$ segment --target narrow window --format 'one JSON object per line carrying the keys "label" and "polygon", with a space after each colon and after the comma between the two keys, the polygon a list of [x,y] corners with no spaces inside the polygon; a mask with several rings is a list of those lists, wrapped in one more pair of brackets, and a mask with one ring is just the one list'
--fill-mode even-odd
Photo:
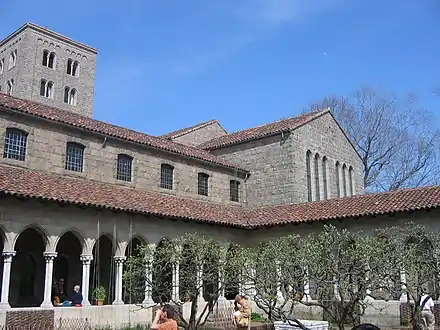
{"label": "narrow window", "polygon": [[40,96],[45,96],[46,92],[46,84],[47,84],[46,80],[42,79],[41,81],[40,88]]}
{"label": "narrow window", "polygon": [[322,160],[322,168],[323,186],[324,200],[328,199],[328,194],[327,177],[327,157],[324,156]]}
{"label": "narrow window", "polygon": [[346,197],[347,195],[347,185],[346,174],[347,168],[345,164],[344,164],[342,168],[342,173],[343,189],[343,196]]}
{"label": "narrow window", "polygon": [[84,146],[81,145],[77,143],[72,142],[68,142],[67,144],[66,153],[66,158],[65,169],[70,171],[81,172],[83,171]]}
{"label": "narrow window", "polygon": [[48,61],[48,67],[52,69],[54,69],[55,65],[56,55],[53,51],[52,53],[50,53]]}
{"label": "narrow window", "polygon": [[25,161],[26,152],[27,144],[27,133],[23,131],[16,129],[12,128],[8,128],[6,131],[4,146],[4,152],[3,157],[5,158],[17,160],[21,161]]}
{"label": "narrow window", "polygon": [[239,190],[240,182],[236,180],[230,180],[230,200],[235,202],[239,202]]}
{"label": "narrow window", "polygon": [[53,94],[53,82],[48,82],[46,86],[46,90],[45,97],[50,98],[52,98]]}
{"label": "narrow window", "polygon": [[10,69],[16,65],[17,54],[17,50],[15,50],[11,52],[9,59],[9,64],[8,69]]}
{"label": "narrow window", "polygon": [[72,63],[73,63],[72,59],[68,59],[67,64],[67,74],[70,75],[72,74]]}
{"label": "narrow window", "polygon": [[79,72],[79,63],[80,62],[76,61],[73,63],[72,70],[72,76],[78,76]]}
{"label": "narrow window", "polygon": [[48,50],[44,50],[43,53],[42,65],[46,67],[48,66],[48,62],[49,54]]}
{"label": "narrow window", "polygon": [[162,188],[172,190],[173,188],[173,175],[174,167],[170,165],[166,164],[162,164],[161,167],[160,186]]}
{"label": "narrow window", "polygon": [[337,193],[337,197],[341,197],[340,182],[340,164],[338,160],[336,163],[335,169],[336,187]]}
{"label": "narrow window", "polygon": [[75,89],[71,89],[69,95],[69,100],[68,104],[74,106],[76,105],[77,98],[77,94]]}
{"label": "narrow window", "polygon": [[70,89],[69,87],[65,87],[64,92],[64,103],[69,103],[69,99]]}
{"label": "narrow window", "polygon": [[132,162],[133,158],[127,155],[120,154],[119,156],[118,154],[117,165],[117,180],[128,181],[126,182],[131,182],[132,178]]}
{"label": "narrow window", "polygon": [[0,59],[0,74],[3,74],[4,70],[4,58]]}
{"label": "narrow window", "polygon": [[349,169],[348,174],[349,172],[349,190],[350,196],[353,196],[354,194],[354,190],[353,173],[353,167],[350,166]]}
{"label": "narrow window", "polygon": [[306,156],[306,167],[307,183],[308,197],[308,201],[311,202],[312,200],[312,187],[311,168],[311,156],[312,156],[310,151],[307,151]]}
{"label": "narrow window", "polygon": [[319,160],[320,158],[318,154],[316,154],[314,160],[314,166],[315,184],[315,200],[318,201],[320,200],[320,190],[319,171]]}
{"label": "narrow window", "polygon": [[204,173],[198,173],[198,193],[199,195],[208,196],[208,187],[209,175],[208,175]]}
{"label": "narrow window", "polygon": [[10,79],[7,83],[7,92],[6,90],[7,95],[12,95],[14,92],[14,79]]}

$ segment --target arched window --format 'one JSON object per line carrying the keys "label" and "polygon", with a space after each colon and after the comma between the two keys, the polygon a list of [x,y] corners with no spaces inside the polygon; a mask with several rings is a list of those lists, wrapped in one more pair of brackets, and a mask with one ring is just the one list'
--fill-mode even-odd
{"label": "arched window", "polygon": [[53,52],[52,51],[49,55],[48,66],[49,68],[54,69],[55,67],[56,54]]}
{"label": "arched window", "polygon": [[14,79],[11,79],[7,81],[7,87],[6,94],[8,95],[12,95],[14,92]]}
{"label": "arched window", "polygon": [[322,169],[323,187],[323,195],[324,200],[328,199],[328,194],[327,175],[327,157],[324,156],[322,159]]}
{"label": "arched window", "polygon": [[79,74],[79,62],[77,61],[73,61],[72,59],[68,59],[67,64],[67,74],[73,76],[78,76]]}
{"label": "arched window", "polygon": [[337,197],[341,197],[341,193],[340,176],[340,163],[341,162],[337,161],[335,167],[335,176]]}
{"label": "arched window", "polygon": [[4,58],[0,59],[0,74],[3,74],[4,72]]}
{"label": "arched window", "polygon": [[84,151],[85,147],[83,145],[73,142],[68,142],[67,145],[66,150],[66,154],[65,169],[70,171],[79,172],[83,172]]}
{"label": "arched window", "polygon": [[117,180],[128,181],[126,182],[131,182],[132,178],[132,162],[133,158],[127,155],[121,154],[119,156],[118,154],[117,167]]}
{"label": "arched window", "polygon": [[353,196],[355,194],[354,191],[353,173],[353,168],[354,167],[350,166],[348,171],[349,177],[349,190],[350,196]]}
{"label": "arched window", "polygon": [[15,50],[10,53],[8,69],[10,69],[16,65],[17,55],[17,50]]}
{"label": "arched window", "polygon": [[230,200],[232,201],[239,202],[239,192],[240,182],[236,180],[230,180]]}
{"label": "arched window", "polygon": [[50,81],[48,82],[44,79],[41,80],[40,89],[40,95],[45,97],[48,98],[52,98],[53,96],[53,82]]}
{"label": "arched window", "polygon": [[209,175],[205,173],[198,173],[198,193],[199,195],[208,196],[208,189]]}
{"label": "arched window", "polygon": [[24,131],[13,128],[7,128],[5,136],[4,149],[3,158],[14,159],[14,160],[25,161],[27,145],[27,138],[28,134]]}
{"label": "arched window", "polygon": [[344,164],[342,168],[342,174],[343,192],[343,196],[346,197],[347,195],[347,180],[346,176],[347,168],[345,164]]}
{"label": "arched window", "polygon": [[312,188],[311,169],[311,159],[312,155],[310,151],[307,151],[306,156],[306,169],[307,183],[308,197],[308,201],[311,202],[313,198],[312,193]]}
{"label": "arched window", "polygon": [[72,67],[73,61],[72,59],[68,59],[67,64],[67,74],[70,75],[72,74]]}
{"label": "arched window", "polygon": [[74,106],[77,104],[77,93],[75,89],[71,89],[70,87],[65,87],[64,92],[64,99],[63,97],[64,103]]}
{"label": "arched window", "polygon": [[162,164],[161,167],[160,186],[162,188],[172,190],[173,188],[173,175],[174,167],[168,164]]}
{"label": "arched window", "polygon": [[42,65],[46,67],[48,66],[49,51],[48,50],[44,50],[43,52]]}
{"label": "arched window", "polygon": [[319,161],[320,159],[319,154],[315,154],[314,161],[314,170],[315,188],[315,200],[318,201],[320,200],[320,190],[319,171]]}

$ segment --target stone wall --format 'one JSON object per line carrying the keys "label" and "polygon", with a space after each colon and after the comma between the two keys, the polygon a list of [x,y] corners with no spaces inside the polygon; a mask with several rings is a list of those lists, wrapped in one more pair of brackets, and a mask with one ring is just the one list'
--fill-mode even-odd
{"label": "stone wall", "polygon": [[[225,169],[172,154],[150,149],[145,146],[109,138],[105,141],[103,136],[33,118],[28,116],[14,115],[0,111],[0,153],[3,154],[5,131],[7,127],[13,127],[21,129],[28,133],[26,161],[19,161],[2,158],[3,163],[45,171],[131,187],[180,196],[185,196],[197,199],[225,204],[240,205],[240,203],[230,201],[230,180],[239,180],[237,172],[232,169]],[[74,172],[65,170],[66,142],[75,142],[85,146],[83,172]],[[121,181],[116,179],[117,158],[119,154],[126,154],[133,157],[132,182]],[[160,188],[161,164],[170,164],[174,167],[173,190]],[[198,195],[198,172],[203,172],[209,175],[209,191],[208,196]],[[246,197],[244,184],[241,184],[241,201],[244,202]]]}
{"label": "stone wall", "polygon": [[[308,189],[306,171],[306,154],[309,149],[314,156],[318,152],[321,158],[327,157],[327,181],[329,198],[336,197],[336,182],[335,165],[337,161],[354,168],[355,194],[363,193],[362,166],[360,158],[331,115],[328,113],[293,131],[289,134],[282,134],[214,150],[214,154],[226,160],[243,166],[251,171],[251,175],[247,182],[248,206],[255,207],[288,203],[297,203],[306,202],[308,198]],[[319,184],[323,185],[322,177]]]}
{"label": "stone wall", "polygon": [[172,139],[174,141],[183,144],[193,146],[197,146],[203,143],[213,139],[227,134],[223,128],[218,122],[214,121],[214,122],[200,128],[194,129],[196,130],[191,130],[187,133]]}
{"label": "stone wall", "polygon": [[[67,110],[86,116],[91,117],[93,112],[94,86],[96,62],[96,54],[66,41],[54,38],[48,33],[28,27],[17,36],[4,44],[0,50],[0,59],[5,58],[6,67],[4,74],[0,76],[1,91],[6,92],[6,81],[13,78],[15,82],[13,95],[17,97],[35,101]],[[40,89],[41,79],[54,82],[53,98],[40,97]],[[66,86],[77,89],[77,106],[72,106],[64,102],[64,90]],[[42,65],[43,53],[44,49],[56,53],[55,68],[49,68]],[[79,75],[74,77],[67,74],[67,60],[70,58],[79,62]],[[12,49],[17,49],[17,58],[16,67],[8,70],[7,65],[9,54]]]}

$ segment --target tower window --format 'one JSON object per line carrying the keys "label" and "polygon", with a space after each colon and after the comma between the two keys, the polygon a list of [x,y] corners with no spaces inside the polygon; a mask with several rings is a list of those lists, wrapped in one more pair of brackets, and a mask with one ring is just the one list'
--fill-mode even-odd
{"label": "tower window", "polygon": [[173,188],[173,175],[174,167],[170,165],[166,164],[162,164],[161,166],[161,170],[160,187],[165,189],[169,189],[172,190]]}
{"label": "tower window", "polygon": [[79,62],[77,61],[73,61],[72,59],[68,59],[67,64],[67,73],[68,75],[77,76],[79,75]]}
{"label": "tower window", "polygon": [[118,154],[117,167],[117,180],[125,181],[127,182],[131,182],[132,178],[132,162],[133,158],[127,155],[121,154],[119,156]]}
{"label": "tower window", "polygon": [[240,182],[236,180],[231,180],[230,183],[230,200],[232,201],[239,202],[239,190]]}
{"label": "tower window", "polygon": [[4,58],[0,59],[0,74],[3,74],[4,70]]}
{"label": "tower window", "polygon": [[71,89],[70,87],[65,87],[64,94],[64,99],[63,97],[64,103],[74,106],[77,104],[77,93],[75,89]]}
{"label": "tower window", "polygon": [[43,56],[42,65],[49,68],[54,69],[55,65],[56,55],[54,52],[49,52],[48,50],[44,50],[43,52]]}
{"label": "tower window", "polygon": [[208,187],[209,175],[204,173],[198,173],[198,193],[199,195],[208,196]]}
{"label": "tower window", "polygon": [[41,80],[40,89],[40,95],[47,98],[53,98],[53,86],[54,86],[53,82],[50,81],[48,82],[44,79]]}
{"label": "tower window", "polygon": [[4,151],[3,158],[14,159],[14,160],[25,161],[26,152],[27,144],[27,133],[23,131],[13,128],[8,128],[6,131],[4,146]]}
{"label": "tower window", "polygon": [[66,153],[66,158],[65,169],[71,171],[78,172],[82,172],[83,170],[83,163],[84,151],[85,147],[77,143],[72,142],[68,142],[67,144]]}
{"label": "tower window", "polygon": [[9,69],[13,68],[16,64],[17,56],[17,50],[15,50],[10,53],[8,69]]}
{"label": "tower window", "polygon": [[12,95],[14,92],[14,79],[11,79],[7,81],[7,87],[6,94],[8,95]]}

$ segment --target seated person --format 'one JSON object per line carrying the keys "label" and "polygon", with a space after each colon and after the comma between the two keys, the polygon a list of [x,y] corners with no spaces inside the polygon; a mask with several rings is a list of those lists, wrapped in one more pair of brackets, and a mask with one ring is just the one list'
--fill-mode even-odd
{"label": "seated person", "polygon": [[83,297],[81,292],[80,291],[80,287],[79,285],[75,285],[74,288],[74,292],[70,300],[67,300],[65,301],[61,304],[58,306],[70,306],[81,307],[82,305]]}
{"label": "seated person", "polygon": [[251,307],[250,302],[248,301],[244,295],[237,295],[234,302],[235,306],[235,312],[233,315],[233,319],[234,325],[238,328],[246,328],[250,325]]}

